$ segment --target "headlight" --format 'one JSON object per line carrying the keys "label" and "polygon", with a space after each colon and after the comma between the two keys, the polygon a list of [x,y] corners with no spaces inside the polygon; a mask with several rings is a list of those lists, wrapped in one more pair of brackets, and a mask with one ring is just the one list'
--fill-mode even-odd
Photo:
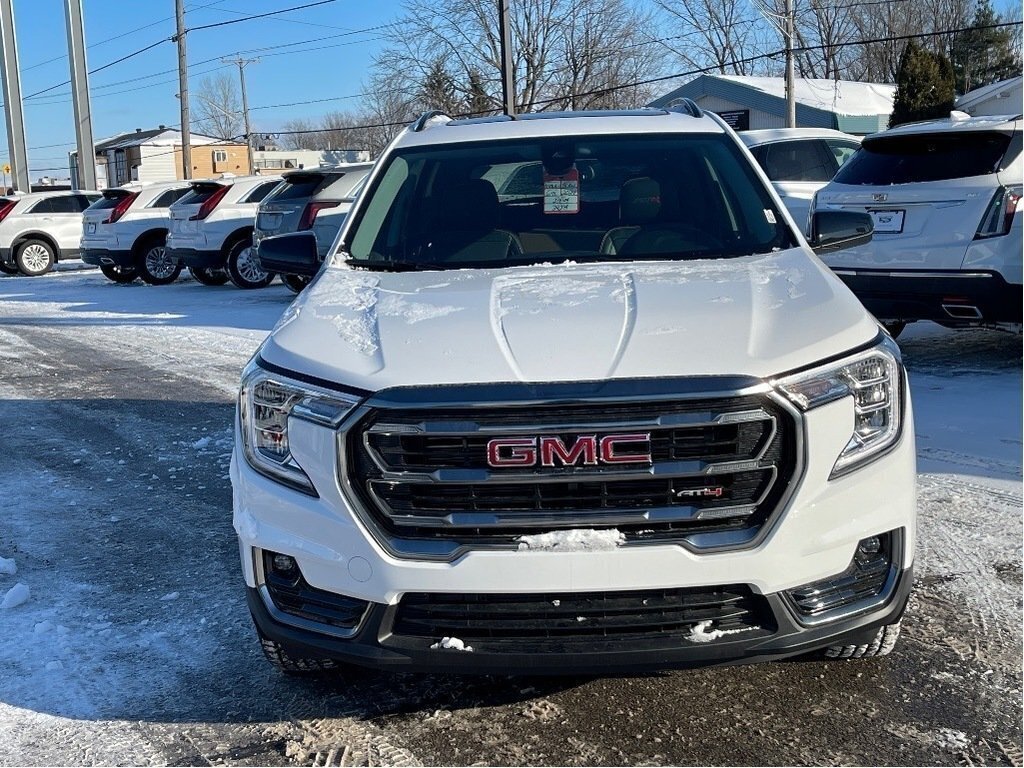
{"label": "headlight", "polygon": [[847,397],[853,410],[854,428],[832,471],[830,479],[844,474],[871,461],[892,446],[900,436],[902,412],[902,381],[900,355],[897,345],[887,336],[874,348],[845,359],[776,381],[774,385],[802,410],[806,411]]}
{"label": "headlight", "polygon": [[291,453],[289,437],[289,419],[298,418],[336,429],[343,418],[359,401],[357,397],[294,381],[267,371],[251,362],[243,373],[239,404],[244,454],[247,462],[252,468],[270,478],[307,493],[316,494],[311,481]]}

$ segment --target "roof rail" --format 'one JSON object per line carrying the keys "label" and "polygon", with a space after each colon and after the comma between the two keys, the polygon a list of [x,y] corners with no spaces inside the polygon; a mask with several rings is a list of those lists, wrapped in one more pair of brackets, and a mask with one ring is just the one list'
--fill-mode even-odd
{"label": "roof rail", "polygon": [[667,107],[667,111],[687,114],[693,117],[703,117],[703,112],[696,102],[689,98],[684,97],[675,100]]}
{"label": "roof rail", "polygon": [[443,111],[439,110],[432,110],[424,112],[412,125],[410,129],[414,132],[421,132],[430,120],[436,117],[442,117],[451,120],[452,118]]}

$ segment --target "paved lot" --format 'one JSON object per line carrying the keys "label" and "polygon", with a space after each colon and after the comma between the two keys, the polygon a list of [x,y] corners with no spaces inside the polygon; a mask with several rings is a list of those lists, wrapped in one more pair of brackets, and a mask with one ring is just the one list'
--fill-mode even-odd
{"label": "paved lot", "polygon": [[364,675],[307,682],[282,677],[262,661],[246,612],[230,515],[231,493],[227,473],[234,391],[240,369],[291,299],[283,285],[256,292],[204,287],[185,279],[169,287],[113,286],[95,272],[59,272],[42,278],[0,278],[0,420],[6,427],[0,459],[0,556],[17,561],[17,575],[0,575],[0,595],[19,581],[32,589],[27,603],[0,613],[0,764],[563,764],[1021,764],[1021,337],[979,330],[953,333],[931,326],[910,329],[902,343],[911,373],[918,418],[921,510],[918,584],[898,652],[887,659],[847,663],[800,661],[633,677],[555,680]]}

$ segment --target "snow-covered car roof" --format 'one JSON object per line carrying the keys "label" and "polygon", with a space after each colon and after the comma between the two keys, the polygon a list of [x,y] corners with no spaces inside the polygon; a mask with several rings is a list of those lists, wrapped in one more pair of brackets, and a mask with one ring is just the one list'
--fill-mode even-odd
{"label": "snow-covered car roof", "polygon": [[948,118],[904,124],[866,137],[865,142],[882,137],[922,134],[931,134],[953,132],[1000,130],[1004,131],[1021,130],[1021,117],[1009,115],[979,116],[972,117],[963,112],[954,113]]}

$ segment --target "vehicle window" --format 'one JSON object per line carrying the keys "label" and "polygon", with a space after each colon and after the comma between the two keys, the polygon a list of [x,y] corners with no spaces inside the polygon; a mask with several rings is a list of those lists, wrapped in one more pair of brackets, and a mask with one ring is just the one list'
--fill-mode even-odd
{"label": "vehicle window", "polygon": [[842,167],[854,154],[860,146],[858,143],[847,140],[837,139],[825,139],[825,143],[835,158],[838,167]]}
{"label": "vehicle window", "polygon": [[280,180],[275,180],[259,185],[249,193],[243,202],[250,203],[259,203],[265,198],[280,184]]}
{"label": "vehicle window", "polygon": [[312,173],[308,174],[293,174],[288,176],[274,193],[272,199],[276,201],[283,201],[305,199],[311,197],[327,180],[332,179],[334,175],[327,175],[320,173]]}
{"label": "vehicle window", "polygon": [[994,132],[965,132],[959,133],[883,136],[865,140],[860,149],[839,171],[834,180],[839,183],[857,185],[887,185],[944,180],[986,175],[996,171],[1011,139],[1008,135]]}
{"label": "vehicle window", "polygon": [[88,207],[91,210],[105,210],[114,208],[122,199],[131,193],[126,190],[108,190]]}
{"label": "vehicle window", "polygon": [[791,181],[828,182],[834,175],[837,165],[821,151],[817,140],[804,140],[773,143],[765,146],[761,163],[768,177],[773,181]]}
{"label": "vehicle window", "polygon": [[98,197],[93,195],[78,195],[74,196],[78,211],[81,212],[89,208],[92,203],[98,199]]}
{"label": "vehicle window", "polygon": [[75,196],[71,195],[61,195],[40,200],[29,213],[44,214],[77,213],[81,211]]}
{"label": "vehicle window", "polygon": [[793,235],[743,155],[723,134],[661,137],[632,136],[535,138],[414,149],[398,152],[367,194],[371,196],[348,234],[353,265],[365,262],[376,268],[456,268],[535,263],[567,259],[586,261],[719,258],[762,253],[794,245]]}
{"label": "vehicle window", "polygon": [[348,172],[333,181],[317,193],[327,199],[343,199],[355,196],[355,190],[359,185],[369,174],[369,169]]}
{"label": "vehicle window", "polygon": [[163,208],[167,208],[188,193],[191,190],[188,187],[184,188],[166,190],[157,197],[148,207],[158,209]]}
{"label": "vehicle window", "polygon": [[180,198],[178,202],[183,205],[200,205],[220,189],[222,185],[216,184],[195,184],[187,193]]}

